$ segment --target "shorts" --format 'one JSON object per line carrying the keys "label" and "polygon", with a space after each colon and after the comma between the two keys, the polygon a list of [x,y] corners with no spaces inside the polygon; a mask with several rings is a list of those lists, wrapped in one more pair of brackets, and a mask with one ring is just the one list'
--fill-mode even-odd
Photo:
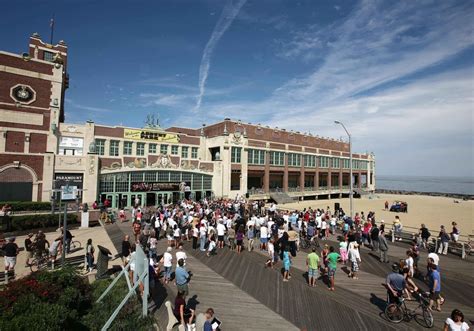
{"label": "shorts", "polygon": [[223,242],[224,241],[224,237],[225,236],[222,235],[218,236],[218,240],[219,242]]}
{"label": "shorts", "polygon": [[268,238],[260,238],[260,240],[262,244],[266,244],[268,242]]}
{"label": "shorts", "polygon": [[440,291],[436,291],[434,292],[430,292],[430,299],[435,301],[439,299],[440,299]]}
{"label": "shorts", "polygon": [[309,278],[313,277],[313,278],[317,277],[317,269],[308,268],[308,276]]}
{"label": "shorts", "polygon": [[184,284],[182,285],[177,285],[177,289],[179,292],[183,292],[185,297],[188,296],[189,293],[188,284]]}
{"label": "shorts", "polygon": [[237,244],[238,246],[242,246],[243,240],[237,240]]}
{"label": "shorts", "polygon": [[5,267],[8,268],[14,268],[16,264],[16,257],[9,257],[5,256],[4,259]]}
{"label": "shorts", "polygon": [[352,261],[351,267],[351,271],[354,272],[358,272],[359,270],[359,266],[357,261]]}
{"label": "shorts", "polygon": [[335,275],[336,269],[334,269],[330,267],[328,269],[328,276],[330,277],[334,277]]}

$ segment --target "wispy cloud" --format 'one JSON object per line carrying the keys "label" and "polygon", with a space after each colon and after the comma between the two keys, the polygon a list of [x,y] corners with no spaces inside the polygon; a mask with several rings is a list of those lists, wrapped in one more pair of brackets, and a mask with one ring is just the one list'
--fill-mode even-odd
{"label": "wispy cloud", "polygon": [[111,110],[106,108],[96,107],[86,105],[78,103],[72,100],[73,99],[66,98],[65,101],[68,104],[73,107],[77,109],[100,113],[108,113],[113,111]]}
{"label": "wispy cloud", "polygon": [[199,70],[199,93],[196,104],[196,110],[200,108],[205,93],[205,89],[210,67],[211,56],[216,46],[223,35],[230,26],[244,4],[245,4],[246,0],[239,0],[235,1],[230,0],[225,6],[208,42],[203,53]]}

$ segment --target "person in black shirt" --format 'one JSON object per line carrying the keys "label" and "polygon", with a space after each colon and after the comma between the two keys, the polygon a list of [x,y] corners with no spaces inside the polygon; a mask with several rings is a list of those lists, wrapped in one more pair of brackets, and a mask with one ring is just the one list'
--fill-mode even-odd
{"label": "person in black shirt", "polygon": [[129,236],[127,235],[125,235],[124,239],[122,242],[122,249],[121,254],[122,260],[126,265],[126,260],[129,255],[130,255],[131,251],[131,245],[129,241]]}
{"label": "person in black shirt", "polygon": [[8,241],[6,245],[4,245],[3,249],[5,253],[5,271],[14,270],[14,268],[16,264],[16,258],[19,252],[19,249],[17,245],[14,241],[15,241],[15,237],[10,237],[12,238],[8,238]]}
{"label": "person in black shirt", "polygon": [[[73,237],[69,230],[66,229],[66,253],[69,254],[70,252],[70,245]],[[64,234],[64,230],[62,226],[61,229],[62,237]]]}
{"label": "person in black shirt", "polygon": [[28,267],[29,267],[30,263],[30,258],[33,258],[33,242],[31,239],[34,235],[33,233],[29,233],[27,238],[26,238],[24,243],[25,245],[25,250],[27,254],[27,258],[25,266]]}

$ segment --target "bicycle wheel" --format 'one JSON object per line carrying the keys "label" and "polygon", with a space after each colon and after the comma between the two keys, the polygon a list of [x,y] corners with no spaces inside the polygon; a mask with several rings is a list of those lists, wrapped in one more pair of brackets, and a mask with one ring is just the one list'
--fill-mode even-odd
{"label": "bicycle wheel", "polygon": [[72,241],[71,244],[71,248],[73,249],[77,249],[81,248],[81,242],[79,241]]}
{"label": "bicycle wheel", "polygon": [[39,269],[39,265],[41,262],[37,259],[36,258],[32,260],[29,265],[31,272],[35,272],[39,270],[40,268]]}
{"label": "bicycle wheel", "polygon": [[432,328],[434,325],[434,321],[432,313],[430,309],[429,309],[425,306],[423,306],[422,311],[422,315],[425,323],[428,328]]}
{"label": "bicycle wheel", "polygon": [[389,305],[385,308],[385,312],[384,312],[387,319],[391,322],[395,323],[399,323],[403,320],[404,316],[403,310],[402,309],[399,305],[393,303]]}

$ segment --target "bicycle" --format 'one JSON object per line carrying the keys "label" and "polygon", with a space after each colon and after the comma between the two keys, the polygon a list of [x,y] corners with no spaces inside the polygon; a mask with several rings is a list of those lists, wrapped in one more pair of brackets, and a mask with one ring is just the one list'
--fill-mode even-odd
{"label": "bicycle", "polygon": [[414,319],[419,323],[417,317],[419,316],[418,312],[421,307],[421,315],[425,324],[426,328],[432,328],[434,325],[434,321],[432,313],[429,307],[429,298],[425,293],[421,292],[415,292],[414,295],[416,299],[419,304],[416,308],[412,310],[407,307],[405,299],[402,297],[398,297],[398,302],[388,304],[384,312],[385,316],[390,322],[395,323],[399,323],[404,320],[407,321]]}
{"label": "bicycle", "polygon": [[306,237],[302,237],[300,240],[300,245],[299,245],[301,249],[304,249],[316,247],[320,247],[319,243],[317,239],[317,236],[313,236],[310,240]]}
{"label": "bicycle", "polygon": [[49,259],[49,255],[48,253],[44,253],[40,255],[42,256],[37,257],[39,256],[34,256],[29,265],[31,272],[35,272],[39,270],[44,269],[48,267]]}

